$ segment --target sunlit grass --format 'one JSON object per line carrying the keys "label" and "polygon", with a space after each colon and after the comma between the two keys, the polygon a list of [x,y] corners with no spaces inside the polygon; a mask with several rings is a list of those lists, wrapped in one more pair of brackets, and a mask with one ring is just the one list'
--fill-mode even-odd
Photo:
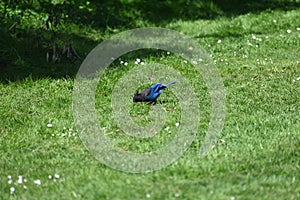
{"label": "sunlit grass", "polygon": [[[73,123],[72,102],[73,78],[46,78],[36,79],[32,78],[0,85],[0,150],[1,156],[0,169],[0,199],[162,199],[299,199],[300,189],[299,175],[300,139],[299,103],[300,89],[300,33],[299,10],[285,12],[281,11],[269,11],[257,14],[242,15],[231,19],[221,18],[215,20],[181,21],[170,23],[168,27],[182,32],[198,40],[203,47],[211,55],[223,78],[227,97],[227,112],[225,125],[219,141],[205,158],[199,159],[201,143],[209,124],[210,100],[201,76],[196,74],[180,57],[162,52],[156,55],[147,55],[141,57],[134,54],[121,58],[108,69],[99,83],[95,106],[99,115],[99,123],[107,128],[107,135],[116,139],[116,143],[125,149],[140,152],[152,150],[162,146],[176,134],[176,126],[179,109],[173,94],[168,89],[160,98],[167,101],[164,105],[169,114],[167,124],[154,141],[134,140],[124,135],[111,116],[111,94],[116,83],[126,72],[136,66],[136,57],[146,63],[160,63],[173,67],[189,80],[196,92],[199,102],[201,119],[198,136],[183,157],[163,170],[146,174],[127,174],[113,170],[95,160],[83,145]],[[147,114],[150,105],[141,104],[135,105],[131,104],[131,115],[140,124],[148,124]]]}

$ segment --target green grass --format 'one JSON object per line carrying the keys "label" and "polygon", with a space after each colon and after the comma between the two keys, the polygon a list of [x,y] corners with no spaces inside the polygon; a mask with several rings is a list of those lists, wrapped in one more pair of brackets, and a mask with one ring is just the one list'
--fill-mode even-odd
{"label": "green grass", "polygon": [[[74,79],[70,77],[42,78],[30,77],[26,79],[0,84],[0,151],[1,155],[0,170],[0,199],[217,199],[300,199],[300,125],[299,114],[300,80],[296,80],[300,75],[300,30],[300,9],[288,11],[265,11],[260,13],[240,15],[232,18],[221,17],[214,20],[174,21],[165,27],[179,31],[196,39],[213,58],[223,78],[227,97],[227,111],[225,125],[218,143],[204,159],[199,158],[201,143],[207,130],[210,113],[210,100],[205,84],[200,76],[178,56],[162,53],[154,54],[132,53],[121,58],[105,72],[98,87],[95,105],[98,111],[100,124],[107,127],[107,135],[115,140],[116,144],[126,149],[139,152],[149,151],[161,147],[177,133],[175,124],[178,120],[180,109],[173,93],[169,89],[160,98],[167,101],[163,106],[168,110],[166,126],[156,138],[143,140],[131,140],[123,134],[112,119],[110,102],[111,92],[121,76],[136,66],[134,60],[136,55],[147,63],[160,63],[173,67],[186,77],[196,92],[199,100],[201,122],[196,139],[183,157],[171,165],[162,170],[145,174],[127,174],[109,168],[97,161],[84,147],[75,128],[73,120],[72,95]],[[151,109],[149,105],[131,105],[131,115],[140,125],[149,123],[147,112]],[[17,183],[19,174],[28,181],[21,184]],[[130,63],[126,67],[118,63],[123,59]],[[34,183],[36,179],[41,179],[41,186]],[[10,187],[16,188],[14,194],[10,194]],[[11,185],[8,176],[13,176]],[[52,129],[46,126],[51,123]],[[59,178],[53,177],[57,173]]]}

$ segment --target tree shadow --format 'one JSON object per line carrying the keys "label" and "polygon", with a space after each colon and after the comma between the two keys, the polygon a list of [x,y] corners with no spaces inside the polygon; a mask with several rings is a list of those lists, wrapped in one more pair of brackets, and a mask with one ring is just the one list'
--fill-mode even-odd
{"label": "tree shadow", "polygon": [[[119,31],[149,25],[162,27],[173,21],[180,20],[187,20],[192,21],[200,19],[214,19],[217,17],[232,17],[248,13],[258,13],[267,10],[294,10],[300,8],[300,2],[291,0],[287,1],[281,0],[200,0],[178,1],[163,1],[159,0],[147,1],[137,0],[125,1],[81,0],[76,3],[72,1],[66,1],[62,4],[53,5],[49,2],[40,3],[37,7],[32,5],[30,9],[37,13],[41,12],[50,14],[48,16],[62,16],[65,24],[74,23],[83,26],[90,27],[105,33],[108,28],[115,29]],[[12,31],[12,26],[17,23],[21,23],[18,20],[10,19],[4,24],[1,20],[0,33],[0,82],[5,83],[13,81],[21,80],[29,76],[35,78],[52,77],[50,78],[75,77],[81,63],[85,57],[100,41],[93,41],[82,35],[79,29],[78,34],[57,33],[56,37],[61,41],[72,42],[80,57],[76,62],[71,63],[67,60],[62,59],[58,62],[46,61],[46,56],[52,44],[51,39],[47,41],[44,37],[52,31],[46,31],[42,28],[38,29],[29,30],[24,26],[16,31]],[[24,10],[28,9],[28,4],[21,6],[19,5],[18,9]],[[72,6],[69,2],[73,2]],[[232,33],[228,32],[232,37]],[[235,33],[237,37],[240,35]],[[48,45],[43,44],[48,42]]]}
{"label": "tree shadow", "polygon": [[287,1],[281,0],[213,0],[213,1],[223,12],[225,16],[230,17],[243,14],[252,13],[258,13],[267,10],[282,10],[286,11],[291,10],[295,10],[300,8],[300,2],[291,0]]}
{"label": "tree shadow", "polygon": [[[33,79],[48,78],[65,78],[69,77],[74,78],[79,68],[81,63],[87,54],[96,44],[96,43],[86,38],[73,34],[60,33],[56,37],[61,39],[54,44],[42,38],[43,34],[40,30],[30,30],[30,32],[23,30],[19,30],[16,36],[4,29],[0,28],[0,83],[7,83],[25,79],[25,78],[30,77]],[[62,54],[64,46],[63,41],[66,44],[72,43],[75,47],[80,57],[73,60],[67,58],[66,53]],[[57,58],[54,59],[53,48],[55,44],[57,54]],[[61,38],[67,38],[65,41]]]}
{"label": "tree shadow", "polygon": [[[187,20],[191,21],[201,19],[214,19],[221,16],[230,17],[248,13],[258,13],[267,10],[292,10],[300,8],[300,2],[292,0],[200,0],[178,1],[165,1],[159,0],[147,1],[135,0],[127,1],[127,3],[114,2],[109,4],[104,1],[95,1],[91,1],[96,8],[101,7],[101,9],[95,9],[95,13],[89,17],[86,17],[86,23],[95,20],[95,16],[101,16],[99,19],[99,23],[94,24],[98,26],[107,26],[115,27],[124,26],[127,28],[134,28],[132,27],[137,25],[130,22],[137,19],[147,22],[156,26],[162,26],[176,20]],[[104,20],[106,23],[102,24]]]}

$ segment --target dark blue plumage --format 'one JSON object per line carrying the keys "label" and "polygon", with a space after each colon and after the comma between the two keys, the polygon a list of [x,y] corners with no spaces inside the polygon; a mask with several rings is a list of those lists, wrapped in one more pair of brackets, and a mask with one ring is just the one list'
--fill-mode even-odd
{"label": "dark blue plumage", "polygon": [[140,93],[137,91],[133,98],[133,102],[156,102],[157,98],[158,98],[165,88],[172,84],[177,83],[175,81],[165,84],[159,83],[155,84],[148,88],[144,90]]}

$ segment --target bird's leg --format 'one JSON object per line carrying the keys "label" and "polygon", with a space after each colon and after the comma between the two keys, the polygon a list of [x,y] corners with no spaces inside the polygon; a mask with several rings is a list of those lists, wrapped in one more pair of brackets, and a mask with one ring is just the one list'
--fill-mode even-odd
{"label": "bird's leg", "polygon": [[147,103],[146,101],[147,105],[152,105],[154,103],[151,101],[147,101]]}
{"label": "bird's leg", "polygon": [[163,100],[159,100],[159,104],[163,104],[167,102],[165,100],[161,101]]}
{"label": "bird's leg", "polygon": [[154,101],[150,102],[151,105],[155,105],[157,102],[158,101]]}

